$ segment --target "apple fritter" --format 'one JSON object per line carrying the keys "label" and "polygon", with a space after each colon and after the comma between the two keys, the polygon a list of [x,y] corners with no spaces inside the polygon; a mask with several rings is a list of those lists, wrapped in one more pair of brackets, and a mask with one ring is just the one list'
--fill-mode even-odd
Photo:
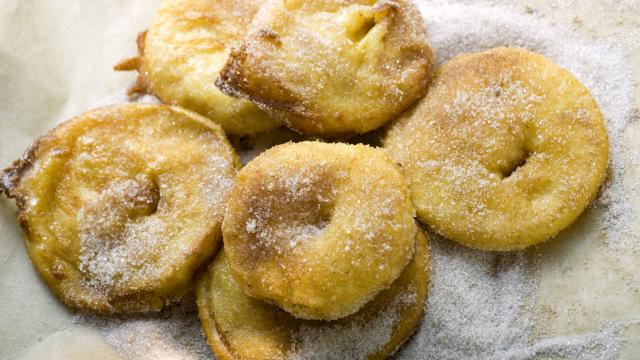
{"label": "apple fritter", "polygon": [[362,145],[332,144],[317,142],[303,142],[280,145],[269,149],[247,164],[238,174],[226,207],[223,224],[224,243],[229,265],[239,285],[250,295],[276,304],[299,318],[333,320],[355,313],[398,277],[412,257],[416,229],[413,210],[408,189],[400,172],[383,151]]}
{"label": "apple fritter", "polygon": [[217,89],[214,83],[227,60],[231,46],[243,38],[251,20],[264,0],[166,0],[160,7],[151,26],[147,32],[141,34],[138,41],[139,57],[125,61],[115,68],[123,70],[139,69],[140,74],[137,85],[132,88],[132,92],[148,92],[154,94],[167,104],[176,105],[195,111],[221,125],[228,134],[243,135],[270,130],[280,126],[279,122],[271,118],[249,101],[235,99],[224,94]]}
{"label": "apple fritter", "polygon": [[390,128],[384,142],[385,149],[399,163],[411,189],[412,199],[420,219],[443,235],[470,247],[495,251],[517,250],[549,239],[568,226],[580,215],[597,193],[605,178],[608,165],[609,145],[606,129],[599,107],[587,88],[570,73],[541,55],[520,48],[496,48],[485,52],[461,55],[446,63],[438,70],[428,94],[415,108],[399,118]]}
{"label": "apple fritter", "polygon": [[239,167],[239,161],[220,127],[194,113],[162,105],[123,105],[93,110],[59,126],[40,138],[24,156],[3,172],[0,188],[17,202],[18,220],[24,232],[27,249],[33,263],[52,291],[70,308],[109,314],[156,311],[181,298],[192,287],[192,276],[197,269],[209,261],[221,244],[221,225],[224,200]]}
{"label": "apple fritter", "polygon": [[413,258],[396,281],[358,312],[350,316],[332,322],[303,320],[296,318],[275,306],[247,296],[233,278],[224,250],[220,252],[203,277],[197,282],[196,295],[201,323],[210,345],[217,358],[223,360],[330,359],[352,359],[383,360],[392,355],[414,331],[424,312],[429,285],[430,267],[430,248],[425,234],[420,229],[416,234],[416,250]]}
{"label": "apple fritter", "polygon": [[349,136],[368,132],[380,127],[401,113],[425,94],[434,57],[428,41],[424,21],[417,7],[409,0],[325,0],[321,1],[279,0],[267,0],[254,19],[243,42],[234,48],[216,84],[225,93],[252,101],[274,117],[283,120],[292,128],[304,134],[332,138]]}

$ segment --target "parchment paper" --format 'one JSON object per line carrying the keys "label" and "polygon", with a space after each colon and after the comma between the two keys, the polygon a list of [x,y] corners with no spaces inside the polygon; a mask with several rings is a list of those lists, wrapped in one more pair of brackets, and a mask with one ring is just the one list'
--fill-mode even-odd
{"label": "parchment paper", "polygon": [[[34,139],[58,123],[88,109],[99,100],[123,90],[134,75],[113,72],[111,67],[120,60],[135,54],[135,35],[148,26],[159,0],[0,0],[0,168],[6,167],[23,152]],[[598,330],[604,320],[626,322],[623,336],[627,339],[620,354],[625,359],[637,358],[640,344],[640,293],[627,285],[640,279],[640,253],[630,253],[621,258],[606,258],[598,250],[601,245],[589,217],[583,217],[562,238],[544,245],[535,254],[535,266],[541,277],[536,299],[532,299],[536,312],[555,311],[554,321],[541,321],[534,325],[538,334],[568,334]],[[38,277],[29,260],[14,216],[15,206],[3,197],[0,201],[0,359],[84,359],[88,358],[120,359],[119,355],[103,341],[97,330],[73,324],[73,316],[50,293]],[[636,2],[590,0],[563,2],[539,0],[522,3],[523,11],[533,11],[560,22],[573,23],[584,36],[616,38],[627,49],[636,81],[640,79],[639,14],[620,4]],[[627,129],[629,163],[636,168],[627,174],[631,180],[640,176],[638,157],[640,145],[640,125],[634,124]],[[640,92],[636,86],[636,105],[640,104]],[[633,229],[640,234],[640,223],[635,221]],[[640,212],[640,203],[637,196],[634,206]],[[581,309],[568,312],[562,309]]]}
{"label": "parchment paper", "polygon": [[[5,168],[24,151],[34,139],[55,125],[91,107],[99,100],[124,89],[131,80],[132,75],[113,72],[112,68],[119,60],[134,55],[136,34],[147,27],[159,2],[155,0],[72,0],[0,0],[0,167]],[[15,206],[4,198],[0,202],[0,359],[11,359],[21,356],[36,359],[55,359],[120,358],[115,351],[107,346],[96,331],[91,329],[75,328],[72,315],[49,292],[30,263],[15,218]]]}

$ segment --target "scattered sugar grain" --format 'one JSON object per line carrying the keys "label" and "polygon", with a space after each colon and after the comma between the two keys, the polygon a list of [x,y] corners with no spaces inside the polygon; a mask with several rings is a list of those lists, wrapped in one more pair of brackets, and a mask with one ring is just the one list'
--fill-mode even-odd
{"label": "scattered sugar grain", "polygon": [[329,324],[325,326],[302,326],[294,337],[295,341],[294,349],[289,355],[290,360],[309,360],[313,359],[340,360],[344,359],[365,360],[368,354],[372,354],[380,350],[392,338],[394,328],[398,322],[401,309],[416,303],[417,295],[414,288],[408,288],[397,296],[391,303],[388,310],[370,321],[358,321],[347,325],[338,323]]}
{"label": "scattered sugar grain", "polygon": [[208,360],[214,358],[200,325],[193,299],[183,304],[167,311],[161,315],[154,317],[113,318],[83,315],[76,317],[76,322],[85,325],[91,325],[99,328],[103,334],[105,342],[113,347],[127,360],[157,360],[161,359],[182,360]]}

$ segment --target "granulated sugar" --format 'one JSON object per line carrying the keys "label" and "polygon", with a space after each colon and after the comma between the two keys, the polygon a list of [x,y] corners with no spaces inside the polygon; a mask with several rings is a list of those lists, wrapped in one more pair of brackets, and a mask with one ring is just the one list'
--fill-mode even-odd
{"label": "granulated sugar", "polygon": [[213,357],[200,326],[194,299],[190,298],[183,301],[183,304],[166,312],[159,316],[153,317],[142,317],[115,319],[103,317],[83,315],[77,318],[77,322],[97,326],[103,332],[105,341],[116,349],[126,359],[143,359],[200,360],[212,359]]}
{"label": "granulated sugar", "polygon": [[[525,270],[525,258],[521,253],[501,254],[485,253],[467,249],[432,235],[434,255],[434,276],[425,319],[419,331],[403,350],[398,358],[456,359],[465,358],[526,359],[544,356],[577,359],[611,359],[616,357],[620,344],[612,329],[603,323],[603,332],[578,336],[550,338],[532,344],[530,331],[534,321],[527,299],[534,299],[536,279]],[[520,46],[543,54],[570,71],[589,88],[597,100],[606,121],[611,143],[611,180],[606,185],[602,199],[597,203],[604,208],[603,227],[610,242],[621,247],[627,246],[628,225],[634,217],[622,186],[624,171],[622,134],[630,118],[633,93],[629,70],[623,51],[614,44],[589,42],[579,38],[567,29],[551,25],[541,18],[494,6],[453,4],[444,1],[419,3],[430,30],[430,39],[441,63],[463,52],[476,52],[499,46]]]}
{"label": "granulated sugar", "polygon": [[375,353],[392,338],[394,327],[397,325],[402,307],[409,306],[417,302],[415,289],[407,288],[404,293],[399,293],[390,305],[389,310],[368,322],[355,322],[348,325],[343,325],[336,323],[326,327],[308,326],[302,326],[296,335],[296,347],[288,357],[292,360],[324,359],[329,360],[354,359],[353,360],[365,359],[364,354],[371,354]]}
{"label": "granulated sugar", "polygon": [[535,343],[529,343],[530,331],[534,321],[527,300],[534,297],[536,282],[526,271],[524,253],[491,253],[472,250],[430,233],[434,264],[432,285],[428,300],[425,318],[419,330],[399,353],[397,359],[462,359],[467,358],[490,359],[532,359],[541,356],[559,356],[563,358],[591,360],[615,358],[619,346],[610,329],[597,333],[578,336],[549,338]]}
{"label": "granulated sugar", "polygon": [[[602,332],[533,340],[532,330],[536,321],[532,309],[537,287],[535,272],[528,271],[524,253],[488,253],[468,249],[432,234],[433,276],[425,317],[419,329],[397,355],[397,359],[525,359],[557,357],[571,359],[614,359],[619,352],[622,339],[618,338],[616,324],[602,324]],[[611,143],[611,160],[610,177],[595,205],[602,209],[598,212],[608,243],[608,251],[616,253],[635,249],[637,237],[631,233],[630,225],[636,218],[628,199],[632,193],[623,183],[625,171],[623,131],[633,117],[638,118],[638,113],[632,110],[633,89],[624,51],[614,43],[587,41],[572,31],[541,18],[533,7],[528,11],[522,7],[510,9],[488,4],[466,4],[450,1],[420,1],[419,5],[427,23],[431,43],[441,63],[460,53],[480,51],[499,46],[520,46],[543,54],[570,71],[589,88],[600,106],[607,124]],[[212,357],[201,334],[195,311],[174,311],[169,318],[88,321],[103,329],[106,341],[117,349],[128,359],[154,359],[172,356],[176,359],[203,359]],[[632,189],[640,190],[637,184]]]}

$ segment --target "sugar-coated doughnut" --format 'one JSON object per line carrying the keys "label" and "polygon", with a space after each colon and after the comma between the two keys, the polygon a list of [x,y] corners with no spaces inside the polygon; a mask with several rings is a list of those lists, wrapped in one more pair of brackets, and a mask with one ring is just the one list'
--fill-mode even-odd
{"label": "sugar-coated doughnut", "polygon": [[362,145],[332,144],[317,142],[300,142],[276,146],[260,155],[241,170],[230,193],[223,221],[224,244],[230,268],[240,286],[251,296],[274,303],[299,318],[332,320],[354,313],[397,278],[411,258],[414,248],[414,213],[407,188],[400,172],[383,151]]}
{"label": "sugar-coated doughnut", "polygon": [[389,289],[383,291],[356,314],[331,322],[303,320],[296,318],[274,306],[246,295],[232,276],[225,253],[221,251],[196,287],[196,295],[201,323],[210,345],[218,359],[225,360],[324,359],[366,359],[370,360],[385,359],[398,349],[412,333],[422,317],[427,295],[429,280],[429,246],[425,236],[420,229],[416,234],[416,250],[413,259]]}
{"label": "sugar-coated doughnut", "polygon": [[397,116],[425,93],[434,56],[428,42],[424,21],[417,7],[409,0],[324,0],[320,1],[282,0],[267,0],[256,16],[244,41],[232,51],[227,64],[221,73],[217,84],[225,93],[251,100],[271,115],[286,122],[290,127],[304,134],[325,137],[337,137],[361,134],[378,128]]}
{"label": "sugar-coated doughnut", "polygon": [[192,287],[192,276],[196,270],[210,260],[221,243],[221,227],[224,199],[232,185],[239,161],[220,127],[194,113],[162,105],[123,105],[93,110],[59,126],[40,138],[23,157],[2,173],[1,189],[17,201],[19,223],[23,229],[28,251],[33,263],[52,291],[70,308],[109,314],[155,311],[183,296]]}
{"label": "sugar-coated doughnut", "polygon": [[140,56],[133,66],[123,63],[120,68],[125,69],[135,67],[140,71],[143,90],[153,93],[166,103],[180,106],[197,112],[220,124],[227,133],[241,135],[269,130],[278,127],[280,123],[271,118],[249,101],[235,99],[220,92],[215,85],[215,81],[227,60],[230,49],[233,44],[242,39],[251,20],[263,2],[262,0],[167,0],[161,5],[149,30],[139,40]]}
{"label": "sugar-coated doughnut", "polygon": [[568,72],[541,55],[519,48],[497,48],[485,52],[462,55],[446,63],[439,69],[426,97],[391,126],[384,141],[384,147],[399,165],[407,179],[419,218],[444,236],[474,248],[499,251],[520,249],[547,240],[572,223],[593,199],[604,180],[608,163],[609,144],[604,122],[598,106],[587,88]]}

